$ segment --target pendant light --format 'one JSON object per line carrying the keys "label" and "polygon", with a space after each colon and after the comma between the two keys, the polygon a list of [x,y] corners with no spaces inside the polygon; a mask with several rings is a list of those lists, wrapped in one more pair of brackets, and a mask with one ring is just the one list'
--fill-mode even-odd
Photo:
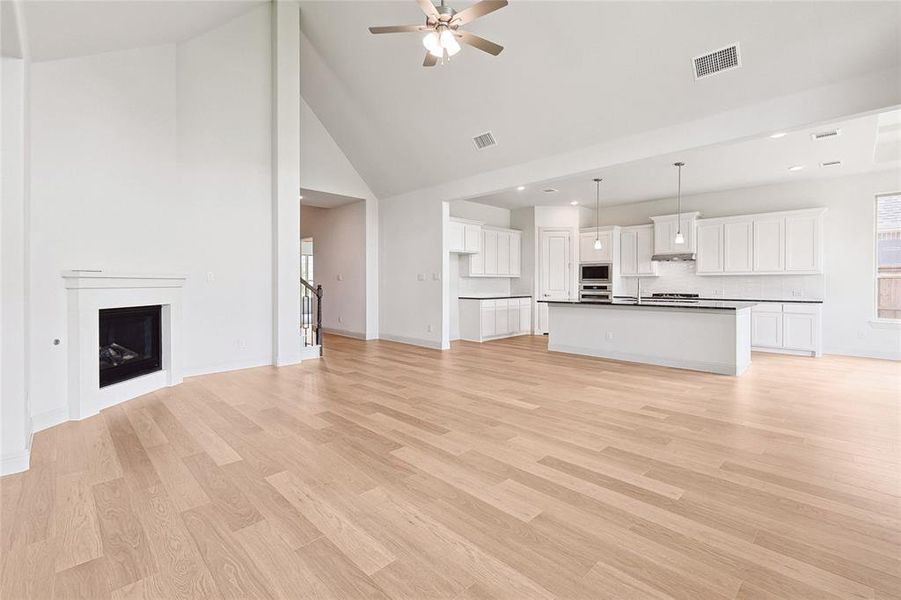
{"label": "pendant light", "polygon": [[600,178],[596,178],[593,180],[596,184],[596,238],[592,247],[596,250],[603,250],[603,245],[599,237],[599,186],[602,179]]}
{"label": "pendant light", "polygon": [[684,237],[681,231],[681,170],[684,165],[684,162],[677,162],[673,165],[677,167],[678,173],[678,185],[677,200],[678,204],[677,223],[677,231],[674,238],[674,243],[680,245],[685,243]]}

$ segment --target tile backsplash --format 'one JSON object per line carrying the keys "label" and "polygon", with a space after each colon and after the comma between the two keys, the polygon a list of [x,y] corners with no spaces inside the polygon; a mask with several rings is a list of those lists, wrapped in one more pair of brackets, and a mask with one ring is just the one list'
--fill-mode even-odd
{"label": "tile backsplash", "polygon": [[[694,262],[660,262],[658,266],[658,277],[649,276],[641,278],[642,295],[649,295],[655,292],[670,292],[695,293],[708,297],[791,300],[810,299],[823,300],[824,282],[824,275],[792,275],[700,276],[696,274]],[[621,291],[616,291],[617,295],[634,295],[637,285],[634,277],[623,278],[623,285]]]}

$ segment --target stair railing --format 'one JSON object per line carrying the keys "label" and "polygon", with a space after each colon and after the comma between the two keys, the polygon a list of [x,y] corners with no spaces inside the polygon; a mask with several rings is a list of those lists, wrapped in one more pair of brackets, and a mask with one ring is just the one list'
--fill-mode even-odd
{"label": "stair railing", "polygon": [[301,306],[301,327],[305,346],[319,345],[321,355],[321,338],[322,304],[323,290],[321,284],[314,285],[300,277],[302,287]]}

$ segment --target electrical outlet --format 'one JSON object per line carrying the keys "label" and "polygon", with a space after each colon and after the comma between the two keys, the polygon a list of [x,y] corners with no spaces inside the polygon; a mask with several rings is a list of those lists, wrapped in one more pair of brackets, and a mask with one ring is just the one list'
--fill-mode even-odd
{"label": "electrical outlet", "polygon": [[440,276],[439,273],[435,272],[432,273],[432,278],[434,281],[438,281],[440,280]]}
{"label": "electrical outlet", "polygon": [[607,331],[609,332],[606,332],[605,337],[607,341],[613,341],[614,337],[614,334],[615,333]]}
{"label": "electrical outlet", "polygon": [[425,275],[421,273],[417,274],[417,280],[420,281],[424,281],[425,279]]}
{"label": "electrical outlet", "polygon": [[337,277],[337,281],[343,281],[344,279],[344,278],[342,274],[338,274]]}
{"label": "electrical outlet", "polygon": [[803,294],[802,294],[801,290],[793,289],[792,292],[792,296],[797,298],[802,297]]}
{"label": "electrical outlet", "polygon": [[343,323],[343,317],[339,316],[337,319],[338,323]]}
{"label": "electrical outlet", "polygon": [[430,324],[428,325],[427,326],[427,332],[431,333],[432,331],[432,325]]}
{"label": "electrical outlet", "polygon": [[242,339],[237,339],[235,342],[237,348],[240,349],[244,349],[246,345],[245,341]]}
{"label": "electrical outlet", "polygon": [[213,272],[211,271],[206,273],[206,278],[208,282],[212,282],[215,280],[215,276]]}

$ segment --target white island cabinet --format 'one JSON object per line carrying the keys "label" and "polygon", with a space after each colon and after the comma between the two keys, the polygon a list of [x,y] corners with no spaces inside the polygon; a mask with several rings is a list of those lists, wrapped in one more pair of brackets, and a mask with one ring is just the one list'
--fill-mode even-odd
{"label": "white island cabinet", "polygon": [[761,351],[816,356],[822,356],[821,329],[821,305],[817,303],[803,302],[761,302],[752,308],[752,346],[754,350]]}
{"label": "white island cabinet", "polygon": [[751,362],[751,309],[754,303],[701,302],[688,306],[668,304],[614,302],[609,304],[588,304],[577,302],[553,302],[549,303],[549,329],[548,350],[553,351],[731,375],[741,375]]}

